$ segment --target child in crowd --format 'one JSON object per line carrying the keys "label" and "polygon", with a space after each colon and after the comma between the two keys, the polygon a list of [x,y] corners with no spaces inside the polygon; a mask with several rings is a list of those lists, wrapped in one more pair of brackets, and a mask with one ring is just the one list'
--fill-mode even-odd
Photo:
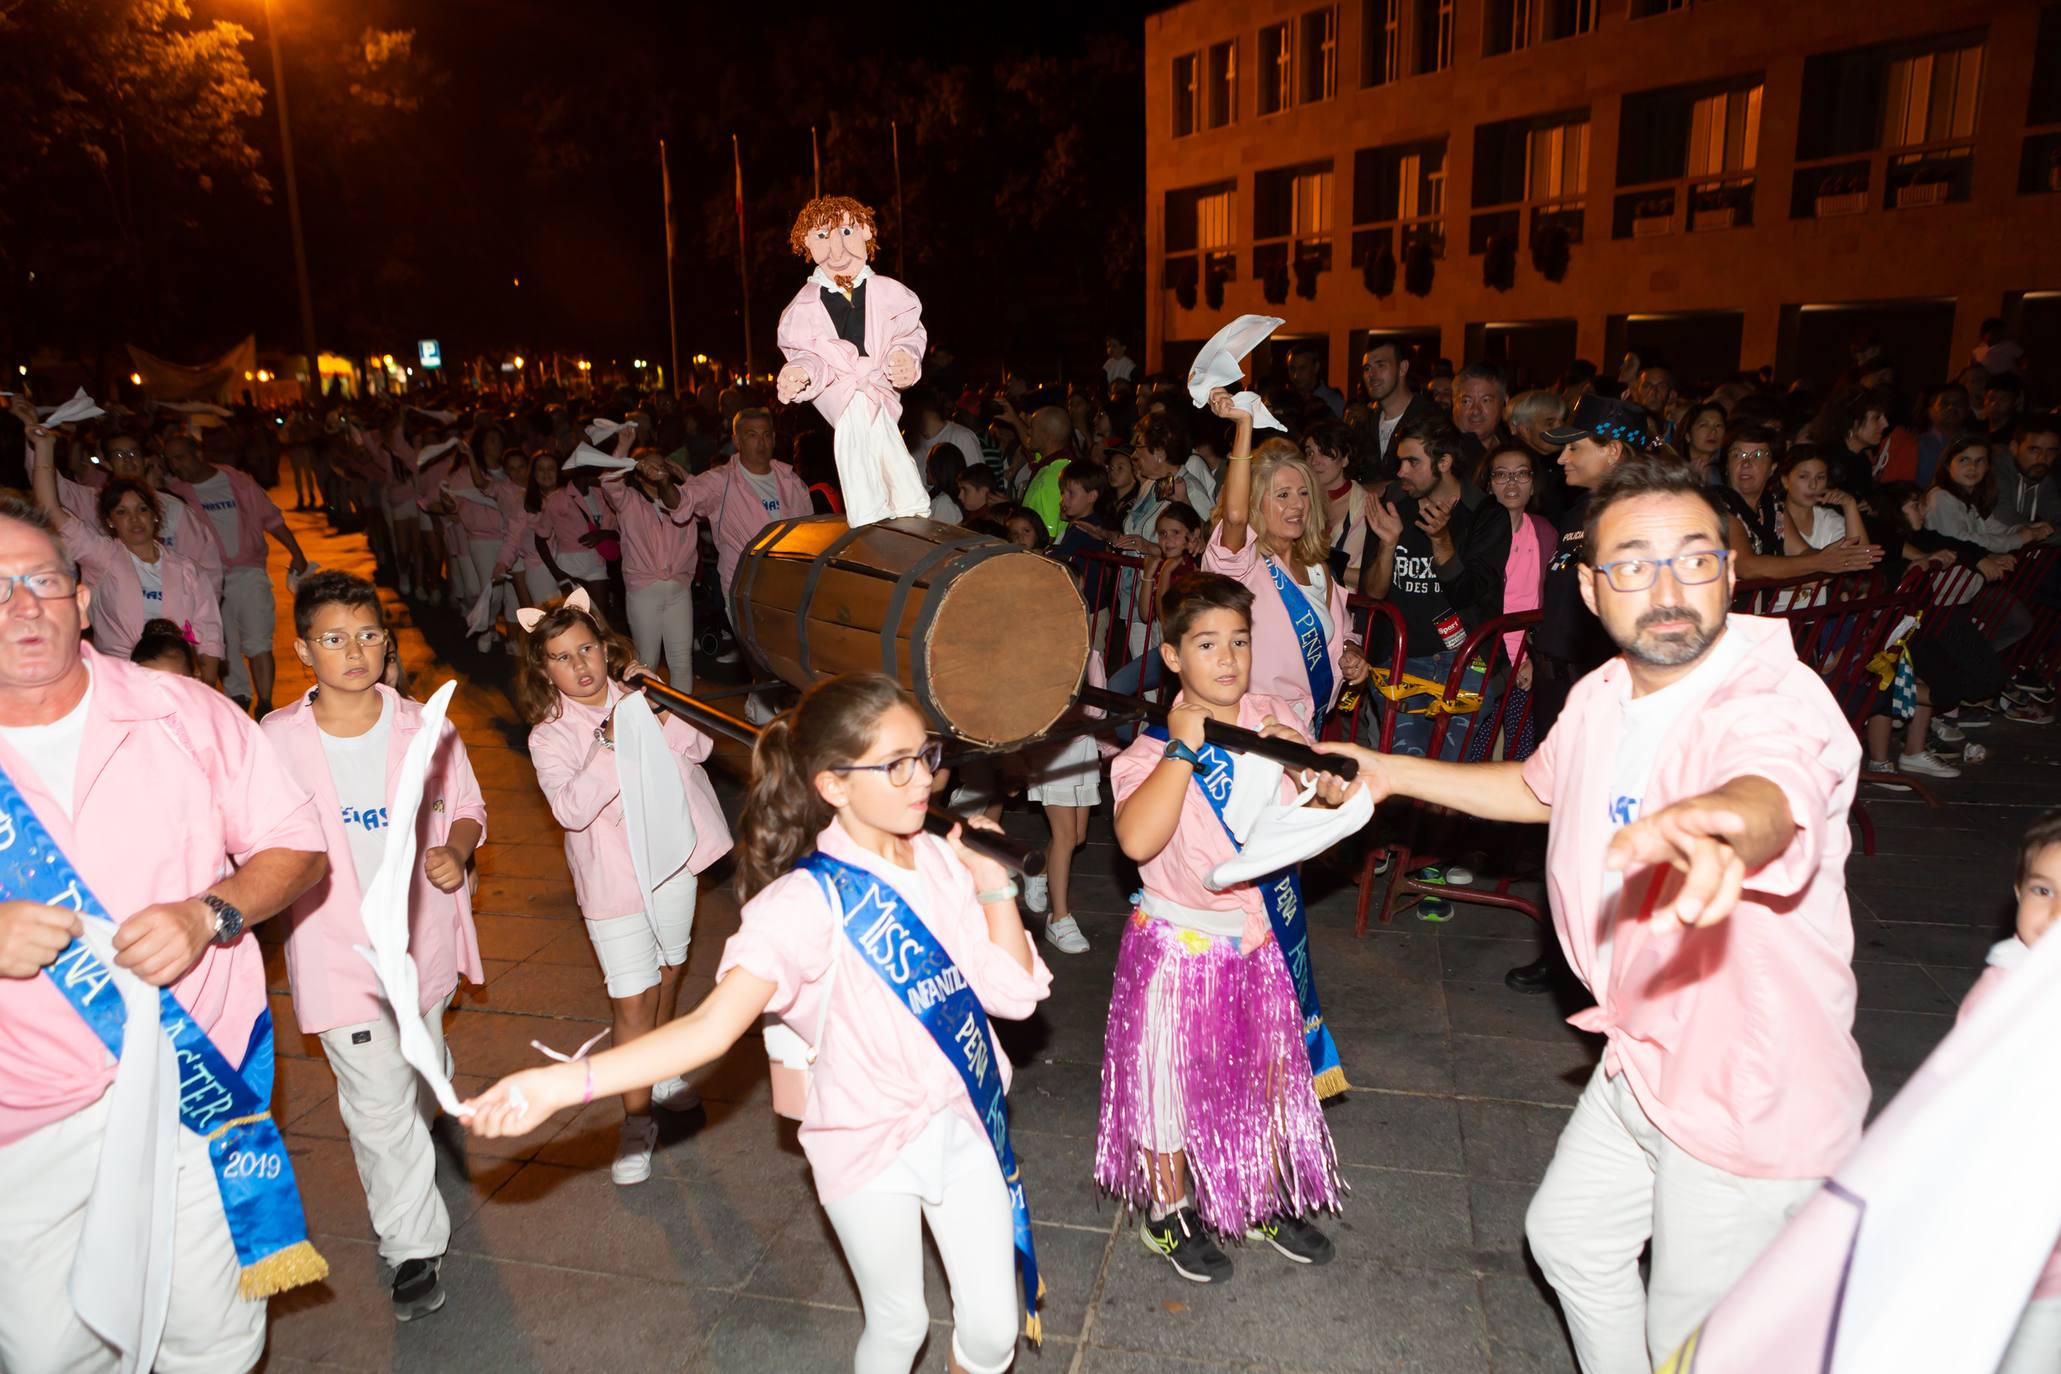
{"label": "child in crowd", "polygon": [[[770,1010],[816,1047],[799,1134],[823,1205],[858,1285],[866,1322],[852,1365],[857,1374],[906,1374],[928,1334],[921,1232],[928,1223],[952,1290],[954,1369],[997,1374],[1014,1360],[1017,1306],[1011,1253],[1031,1235],[1007,1135],[1002,1093],[1011,1069],[987,1017],[1025,1018],[1048,993],[1051,980],[1020,920],[1009,872],[961,844],[957,830],[943,840],[921,832],[939,752],[912,697],[882,675],[849,675],[825,680],[760,734],[740,825],[741,926],[724,951],[714,991],[689,1014],[638,1041],[580,1062],[529,1070],[502,1081],[477,1100],[471,1129],[487,1136],[526,1134],[557,1110],[690,1072],[722,1055]],[[1036,1291],[1034,1257],[1018,1250],[1025,1288]],[[894,929],[891,952],[879,951],[880,928]]]}
{"label": "child in crowd", "polygon": [[[403,1322],[435,1311],[445,1304],[439,1268],[450,1236],[450,1218],[436,1186],[436,1157],[418,1076],[401,1055],[398,1026],[370,965],[356,950],[371,943],[360,915],[363,893],[383,862],[401,765],[412,738],[422,727],[422,707],[380,682],[389,644],[377,590],[370,582],[340,571],[318,571],[301,581],[294,598],[295,652],[317,683],[300,701],[268,714],[260,724],[290,772],[319,804],[329,863],[326,876],[292,905],[285,956],[298,1028],[319,1037],[337,1085],[337,1101],[391,1282],[394,1315]],[[485,833],[486,807],[461,739],[446,721],[431,761],[415,825],[419,854],[409,890],[409,953],[420,978],[420,1014],[439,1053],[444,1054],[443,1019],[460,977],[484,981],[466,871]]]}
{"label": "child in crowd", "polygon": [[[1300,911],[1275,913],[1253,881],[1215,893],[1203,881],[1211,869],[1237,852],[1219,811],[1227,797],[1236,759],[1204,743],[1204,722],[1215,720],[1306,743],[1289,700],[1250,693],[1253,592],[1226,576],[1203,574],[1175,585],[1162,610],[1162,658],[1182,684],[1164,728],[1143,732],[1110,766],[1118,844],[1140,869],[1143,895],[1123,934],[1107,1026],[1096,1164],[1097,1183],[1130,1206],[1146,1210],[1140,1236],[1183,1277],[1203,1284],[1229,1279],[1232,1265],[1211,1234],[1264,1240],[1298,1263],[1325,1263],[1334,1253],[1333,1243],[1303,1217],[1313,1209],[1337,1209],[1342,1187],[1332,1142],[1317,1099],[1298,990],[1273,929],[1299,923]],[[1336,805],[1345,790],[1334,776],[1322,774],[1319,797]]]}
{"label": "child in crowd", "polygon": [[[2061,917],[2061,811],[2051,811],[2034,822],[2023,838],[2015,891],[2017,902],[2015,934],[1991,948],[1984,971],[1967,993],[1959,1014],[1963,1018],[2031,955],[2031,948]],[[2061,1367],[2061,1247],[2056,1248],[2040,1277],[1996,1374],[2048,1374]]]}
{"label": "child in crowd", "polygon": [[[673,1020],[694,919],[698,874],[730,850],[731,838],[715,793],[700,765],[713,751],[709,737],[669,714],[661,724],[663,739],[684,790],[687,833],[647,865],[653,887],[649,910],[640,889],[616,752],[615,712],[630,689],[625,682],[647,672],[594,608],[582,587],[548,610],[519,612],[525,639],[514,695],[531,729],[528,744],[538,781],[565,836],[564,845],[579,905],[611,999],[613,1042],[623,1046]],[[651,1104],[675,1111],[693,1111],[700,1099],[680,1076],[634,1084],[622,1092],[625,1112],[611,1174],[617,1185],[630,1186],[649,1178],[657,1131]]]}
{"label": "child in crowd", "polygon": [[186,677],[195,677],[198,673],[198,659],[192,643],[188,641],[179,625],[167,619],[154,619],[145,623],[130,653],[130,661],[141,666]]}
{"label": "child in crowd", "polygon": [[1050,543],[1049,533],[1042,518],[1023,506],[1015,505],[1007,508],[1007,513],[1001,518],[1006,540],[1023,548],[1036,552],[1043,552]]}

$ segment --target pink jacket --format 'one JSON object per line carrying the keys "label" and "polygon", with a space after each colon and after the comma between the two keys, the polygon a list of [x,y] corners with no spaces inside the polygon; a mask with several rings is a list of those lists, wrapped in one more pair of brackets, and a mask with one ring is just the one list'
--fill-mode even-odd
{"label": "pink jacket", "polygon": [[[1247,881],[1219,893],[1206,887],[1203,879],[1214,866],[1236,855],[1231,839],[1200,789],[1191,784],[1186,790],[1175,832],[1162,852],[1138,865],[1143,889],[1168,900],[1199,911],[1244,911],[1241,951],[1249,953],[1271,939],[1271,927],[1257,886]],[[1160,764],[1167,744],[1140,733],[1109,765],[1114,806],[1119,810]],[[1293,716],[1293,703],[1285,699],[1248,693],[1239,704],[1238,724],[1256,731],[1270,714],[1280,723],[1305,729]],[[1284,778],[1282,785],[1284,800],[1291,799],[1297,790]]]}
{"label": "pink jacket", "polygon": [[[199,567],[215,599],[219,602],[224,575],[222,549],[212,523],[197,506],[191,505],[169,491],[156,492],[163,515],[158,538],[164,546]],[[97,531],[103,528],[98,512],[99,490],[105,486],[106,474],[99,473],[100,483],[76,483],[58,475],[59,502],[75,517]]]}
{"label": "pink jacket", "polygon": [[[1522,517],[1514,531],[1506,565],[1503,613],[1510,614],[1538,609],[1542,603],[1544,566],[1543,548],[1555,546],[1557,537],[1550,523],[1541,516],[1528,513]],[[1518,631],[1505,635],[1505,657],[1510,662],[1516,662],[1524,632]]]}
{"label": "pink jacket", "polygon": [[[875,969],[863,962],[836,924],[831,907],[814,875],[797,869],[782,875],[743,906],[739,931],[726,944],[716,975],[718,983],[735,968],[776,986],[768,1008],[819,1051],[799,1139],[811,1166],[820,1199],[827,1204],[852,1194],[894,1160],[940,1109],[951,1108],[986,1136],[959,1073]],[[834,819],[816,838],[821,852],[864,869],[895,887],[953,961],[990,1017],[1023,1020],[1049,994],[1051,976],[1032,943],[1032,964],[1028,972],[991,940],[971,874],[941,839],[923,833],[914,837],[915,870],[899,869],[853,841]],[[990,1045],[1006,1088],[1012,1067],[999,1042]]]}
{"label": "pink jacket", "polygon": [[[1234,555],[1222,547],[1222,524],[1213,527],[1201,562],[1204,570],[1229,576],[1254,592],[1250,693],[1285,698],[1302,706],[1291,722],[1306,728],[1310,722],[1311,685],[1289,613],[1260,555],[1257,538],[1248,530],[1244,547]],[[1327,711],[1343,685],[1341,658],[1351,627],[1346,608],[1347,592],[1337,578],[1331,577],[1327,602],[1333,630],[1324,648],[1332,670],[1332,699],[1315,705]]]}
{"label": "pink jacket", "polygon": [[865,279],[865,354],[839,336],[820,295],[821,289],[813,274],[781,314],[775,340],[788,361],[806,369],[811,379],[795,400],[812,402],[834,427],[855,395],[864,394],[891,419],[900,420],[901,398],[886,376],[890,351],[900,347],[920,368],[928,340],[921,318],[921,302],[909,288],[895,280],[870,272]]}
{"label": "pink jacket", "polygon": [[[260,725],[296,779],[314,798],[331,862],[327,877],[293,903],[285,953],[297,1022],[302,1032],[312,1034],[378,1019],[383,999],[371,967],[354,947],[370,943],[360,916],[363,876],[356,873],[319,725],[313,716],[313,688],[297,702],[268,714]],[[417,864],[410,892],[410,953],[420,978],[420,1010],[425,1012],[455,989],[460,973],[477,985],[484,976],[471,907],[470,883],[447,895],[430,883],[421,870],[421,852],[448,842],[452,826],[461,819],[475,820],[485,841],[486,807],[461,738],[446,721],[430,768],[416,824]],[[373,690],[394,700],[386,763],[387,802],[391,805],[403,757],[422,727],[422,706],[380,683]]]}
{"label": "pink jacket", "polygon": [[[532,727],[527,743],[539,782],[555,818],[565,831],[565,850],[581,912],[590,921],[640,913],[643,908],[620,799],[621,787],[614,756],[594,735],[623,693],[620,683],[610,681],[607,708],[589,708],[560,696],[558,716]],[[720,805],[700,764],[713,752],[710,738],[671,715],[662,715],[662,730],[678,758],[696,838],[683,866],[698,874],[730,850],[732,842]]]}
{"label": "pink jacket", "polygon": [[199,653],[216,658],[224,657],[223,632],[218,600],[199,567],[159,543],[157,567],[163,600],[155,605],[146,601],[141,578],[127,547],[76,516],[65,523],[62,533],[65,550],[79,565],[94,595],[89,612],[96,646],[105,654],[126,660],[149,619],[164,617],[188,632]]}
{"label": "pink jacket", "polygon": [[1623,658],[1614,658],[1576,684],[1557,723],[1522,770],[1531,791],[1552,807],[1548,863],[1556,927],[1567,957],[1599,1004],[1568,1019],[1574,1026],[1607,1036],[1604,1069],[1625,1075],[1642,1109],[1670,1140],[1706,1164],[1747,1177],[1801,1179],[1830,1175],[1858,1143],[1870,1092],[1852,1030],[1857,994],[1852,968],[1853,932],[1844,886],[1848,819],[1862,756],[1857,738],[1817,673],[1797,660],[1785,621],[1732,614],[1726,632],[1752,641],[1746,657],[1700,701],[1686,700],[1661,746],[1641,804],[1642,815],[1751,774],[1775,783],[1788,799],[1798,829],[1787,851],[1748,877],[1740,903],[1725,923],[1709,929],[1661,929],[1635,915],[1664,872],[1627,873],[1607,986],[1595,987],[1613,766],[1629,677]]}
{"label": "pink jacket", "polygon": [[691,477],[684,488],[683,512],[690,504],[694,512],[709,520],[715,546],[719,576],[726,599],[734,572],[750,541],[768,525],[785,519],[811,515],[814,511],[806,487],[791,465],[776,461],[771,466],[777,484],[779,511],[768,512],[734,456],[730,461]]}
{"label": "pink jacket", "polygon": [[[263,487],[241,469],[219,466],[216,471],[227,474],[231,491],[236,503],[239,529],[239,549],[232,558],[224,550],[224,566],[265,568],[268,560],[266,532],[285,529],[284,517]],[[207,521],[206,511],[194,484],[169,479],[165,485]]]}
{"label": "pink jacket", "polygon": [[[0,740],[0,765],[117,922],[153,904],[188,900],[217,880],[227,861],[243,862],[262,850],[325,851],[326,845],[314,803],[288,772],[274,748],[226,697],[198,682],[132,665],[80,646],[93,683],[69,818],[20,756]],[[86,1107],[107,1091],[115,1072],[103,1046],[46,976],[0,982],[0,1146]],[[174,993],[230,1060],[239,1064],[267,997],[262,956],[256,939],[248,933],[226,948],[208,948]]]}
{"label": "pink jacket", "polygon": [[691,582],[695,568],[698,542],[694,522],[696,510],[690,497],[683,491],[675,508],[669,511],[628,484],[625,474],[617,472],[603,479],[598,489],[614,516],[622,553],[621,564],[627,590],[632,591],[663,581]]}
{"label": "pink jacket", "polygon": [[[1993,951],[1991,961],[1966,994],[1956,1020],[1964,1020],[1980,1001],[1992,994],[2009,973],[2009,969],[1996,961],[1998,955]],[[2061,1297],[2061,1246],[2057,1246],[2040,1275],[2031,1296],[2033,1301]],[[2017,944],[2020,958],[2029,955],[2029,949],[2014,936],[1994,948],[1997,952],[2009,945]]]}
{"label": "pink jacket", "polygon": [[510,485],[489,478],[489,486],[482,491],[477,485],[469,464],[450,472],[448,481],[453,493],[458,522],[469,542],[504,541],[509,523],[499,488]]}
{"label": "pink jacket", "polygon": [[577,493],[570,486],[561,486],[545,494],[538,512],[528,512],[520,498],[515,505],[515,517],[511,520],[496,559],[497,574],[535,555],[534,537],[542,535],[555,558],[571,550],[586,550],[580,539],[596,528]]}

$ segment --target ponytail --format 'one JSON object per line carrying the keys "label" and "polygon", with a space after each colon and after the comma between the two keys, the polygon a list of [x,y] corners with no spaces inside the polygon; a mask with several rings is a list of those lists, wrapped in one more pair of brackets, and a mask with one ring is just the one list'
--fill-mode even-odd
{"label": "ponytail", "polygon": [[798,705],[763,728],[752,752],[752,770],[736,832],[737,882],[740,899],[747,900],[793,867],[798,860],[813,849],[818,835],[835,813],[814,786],[818,773],[855,762],[871,749],[880,717],[898,703],[916,709],[916,703],[895,681],[877,674],[850,674],[826,679],[809,690]]}

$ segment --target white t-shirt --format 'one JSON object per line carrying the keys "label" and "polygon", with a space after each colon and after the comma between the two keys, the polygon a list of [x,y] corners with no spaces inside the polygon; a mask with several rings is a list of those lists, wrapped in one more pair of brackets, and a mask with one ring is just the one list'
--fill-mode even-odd
{"label": "white t-shirt", "polygon": [[[1621,721],[1606,807],[1612,833],[1640,818],[1657,753],[1670,730],[1685,712],[1696,708],[1716,683],[1723,680],[1751,649],[1749,639],[1726,632],[1691,673],[1657,692],[1634,698],[1627,682],[1620,705]],[[1598,915],[1603,927],[1599,935],[1594,986],[1607,986],[1612,954],[1612,941],[1624,874],[1606,870]]]}
{"label": "white t-shirt", "polygon": [[1399,414],[1393,418],[1389,418],[1384,409],[1376,409],[1379,449],[1384,455],[1390,451],[1391,440],[1403,416]]}
{"label": "white t-shirt", "polygon": [[1132,377],[1136,369],[1136,361],[1127,355],[1106,359],[1104,365],[1105,378],[1109,382],[1127,380]]}
{"label": "white t-shirt", "polygon": [[158,563],[147,563],[130,551],[129,556],[135,569],[141,588],[146,610],[154,615],[162,613],[164,606],[162,583],[162,554]]}
{"label": "white t-shirt", "polygon": [[754,473],[740,463],[737,469],[756,492],[764,509],[769,515],[778,516],[781,510],[781,500],[776,473],[770,470],[764,474]]}
{"label": "white t-shirt", "polygon": [[237,505],[228,475],[217,468],[213,476],[194,485],[205,512],[217,532],[226,558],[236,558],[240,553],[240,527]]}
{"label": "white t-shirt", "polygon": [[342,824],[350,849],[352,862],[361,890],[376,872],[383,857],[388,831],[389,806],[386,791],[386,771],[393,706],[392,698],[382,697],[382,713],[373,728],[356,737],[338,737],[319,731],[339,805]]}
{"label": "white t-shirt", "polygon": [[70,819],[73,814],[78,759],[93,693],[92,672],[88,668],[88,685],[78,704],[59,720],[42,725],[0,728],[0,739],[21,756]]}
{"label": "white t-shirt", "polygon": [[190,510],[185,502],[167,492],[157,492],[162,516],[158,539],[167,548],[178,552],[178,539]]}
{"label": "white t-shirt", "polygon": [[1327,568],[1320,564],[1312,564],[1306,570],[1310,580],[1307,585],[1296,584],[1310,603],[1320,624],[1327,644],[1336,637],[1336,628],[1329,609],[1329,594],[1330,582]]}

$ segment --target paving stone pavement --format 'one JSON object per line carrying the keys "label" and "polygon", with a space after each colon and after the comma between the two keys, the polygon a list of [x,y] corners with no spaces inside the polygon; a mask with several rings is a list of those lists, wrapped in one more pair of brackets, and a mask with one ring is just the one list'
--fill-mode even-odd
{"label": "paving stone pavement", "polygon": [[[1313,1271],[1246,1247],[1231,1285],[1200,1290],[1152,1259],[1090,1182],[1103,1016],[1130,879],[1099,813],[1074,881],[1075,909],[1094,950],[1074,959],[1046,950],[1056,975],[1053,997],[1030,1022],[999,1025],[1018,1070],[1011,1107],[1049,1293],[1043,1349],[1023,1348],[1016,1369],[1064,1374],[1139,1374],[1186,1370],[1571,1371],[1557,1309],[1524,1251],[1523,1213],[1598,1047],[1563,1021],[1578,1001],[1507,993],[1501,972],[1532,957],[1537,936],[1524,916],[1465,904],[1442,926],[1404,917],[1355,940],[1351,884],[1320,868],[1309,877],[1315,967],[1355,1091],[1326,1109],[1352,1194],[1332,1227],[1340,1258]],[[440,1185],[452,1210],[448,1306],[428,1319],[396,1325],[319,1044],[295,1028],[275,929],[264,928],[280,1056],[277,1106],[330,1280],[273,1302],[267,1369],[517,1373],[577,1368],[737,1372],[845,1370],[861,1324],[855,1289],[822,1218],[791,1125],[771,1114],[762,1052],[752,1037],[696,1077],[707,1112],[665,1121],[651,1181],[622,1190],[607,1179],[618,1109],[598,1102],[521,1141],[480,1142],[440,1129]],[[1871,803],[1882,854],[1850,862],[1860,1006],[1856,1030],[1880,1106],[1943,1036],[1990,943],[2006,929],[2016,837],[2035,808],[2061,798],[2061,731],[1999,723],[1985,733],[1996,762],[1939,790],[1945,809],[1880,794]],[[570,1050],[607,1021],[606,998],[577,914],[556,828],[536,787],[505,692],[506,661],[473,655],[446,610],[415,615],[388,596],[415,695],[462,674],[452,712],[479,772],[490,815],[476,901],[487,982],[461,990],[447,1023],[462,1093],[537,1059],[531,1040]],[[682,1005],[702,996],[737,916],[729,893],[705,887]],[[361,540],[337,538],[315,517],[288,516],[321,564],[368,571]],[[931,1255],[932,1334],[917,1368],[943,1369],[949,1353],[949,1301]],[[282,596],[279,700],[305,688]],[[1011,812],[1010,828],[1041,835],[1041,820]]]}

